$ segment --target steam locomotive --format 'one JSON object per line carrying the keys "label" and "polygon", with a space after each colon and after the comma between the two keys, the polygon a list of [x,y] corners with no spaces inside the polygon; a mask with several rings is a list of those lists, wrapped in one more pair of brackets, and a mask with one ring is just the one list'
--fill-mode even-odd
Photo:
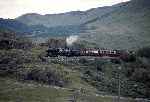
{"label": "steam locomotive", "polygon": [[52,57],[62,56],[71,57],[87,56],[103,57],[116,58],[123,58],[128,56],[129,54],[130,53],[125,51],[119,50],[111,50],[105,49],[93,48],[79,49],[63,48],[49,48],[47,51],[47,56]]}

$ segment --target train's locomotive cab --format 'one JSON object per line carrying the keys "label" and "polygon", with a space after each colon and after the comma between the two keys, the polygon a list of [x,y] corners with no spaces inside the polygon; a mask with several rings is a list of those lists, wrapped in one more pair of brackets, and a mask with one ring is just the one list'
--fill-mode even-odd
{"label": "train's locomotive cab", "polygon": [[69,48],[63,49],[64,48],[60,48],[59,51],[59,55],[62,56],[70,56],[70,52],[71,52]]}

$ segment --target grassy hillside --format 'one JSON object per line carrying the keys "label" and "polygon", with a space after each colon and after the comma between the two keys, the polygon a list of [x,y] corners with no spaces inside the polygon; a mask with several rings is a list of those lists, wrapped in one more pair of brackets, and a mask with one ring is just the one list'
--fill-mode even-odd
{"label": "grassy hillside", "polygon": [[[105,59],[92,57],[81,57],[75,58],[77,57],[72,58],[60,57],[55,58],[53,57],[45,57],[47,47],[33,44],[29,39],[16,36],[13,32],[4,31],[0,33],[0,66],[0,101],[3,102],[11,102],[9,101],[16,102],[16,101],[27,102],[25,101],[32,102],[36,101],[43,102],[50,102],[48,101],[57,102],[68,102],[72,100],[76,102],[112,102],[116,101],[118,93],[118,71],[119,71],[121,80],[121,102],[136,102],[135,98],[149,98],[150,89],[149,64],[150,59],[149,54],[149,48],[141,49],[138,53],[135,60],[131,60],[125,61],[121,64],[116,60]],[[120,71],[117,68],[122,65],[122,70]],[[131,96],[133,98],[127,98]]]}
{"label": "grassy hillside", "polygon": [[96,45],[98,47],[104,48],[123,49],[130,49],[134,50],[146,46],[150,46],[150,34],[149,36],[150,28],[150,6],[149,8],[150,2],[147,0],[131,0],[131,1],[118,4],[117,5],[95,8],[85,11],[76,11],[59,14],[46,14],[48,15],[32,14],[33,13],[23,15],[13,20],[10,20],[0,19],[0,27],[7,28],[11,30],[22,32],[31,34],[30,35],[30,37],[38,39],[38,37],[46,38],[50,36],[63,36],[76,35],[80,35],[79,43],[82,42],[88,42],[88,43]]}
{"label": "grassy hillside", "polygon": [[149,36],[150,29],[149,31],[150,23],[150,7],[148,6],[150,3],[149,1],[145,0],[131,0],[130,2],[124,3],[121,4],[117,6],[117,10],[116,8],[115,11],[108,13],[98,18],[87,22],[85,25],[88,29],[93,28],[92,30],[87,30],[87,33],[82,34],[82,37],[87,40],[92,42],[95,43],[99,44],[99,47],[110,48],[130,49],[134,49],[139,48],[145,46],[149,46],[150,44],[150,34]]}
{"label": "grassy hillside", "polygon": [[[63,32],[65,28],[67,32],[68,31],[73,32],[79,31],[78,33],[81,34],[79,38],[80,41],[75,43],[75,46],[83,48],[86,47],[97,47],[125,49],[134,49],[135,53],[132,57],[135,59],[128,59],[123,61],[112,59],[105,59],[93,57],[68,57],[70,58],[62,57],[45,57],[48,46],[42,46],[34,43],[29,39],[23,36],[17,36],[15,32],[4,30],[6,29],[0,29],[0,102],[114,102],[117,100],[118,90],[118,78],[120,78],[121,96],[121,102],[149,102],[145,99],[150,99],[150,54],[149,55],[150,49],[150,34],[149,36],[150,28],[150,23],[149,25],[150,17],[150,1],[146,0],[132,0],[131,2],[123,3],[113,6],[111,11],[108,6],[104,9],[100,8],[94,9],[87,11],[90,16],[95,15],[97,16],[91,19],[79,26],[68,26],[64,27],[60,26],[59,28],[55,27],[49,30],[56,32],[58,35],[58,32]],[[71,15],[85,15],[85,13],[81,12],[72,12]],[[44,26],[36,25],[38,26],[32,26],[38,31]],[[9,20],[13,23],[8,23],[8,25],[13,25],[15,21]],[[82,34],[80,31],[82,27],[84,27],[84,31]],[[121,66],[121,71],[117,68]],[[145,49],[141,47],[146,46]],[[135,99],[140,98],[142,99]]]}
{"label": "grassy hillside", "polygon": [[[71,100],[75,99],[75,102],[113,102],[117,100],[115,99],[111,98],[113,97],[105,96],[97,96],[90,94],[88,94],[78,93],[72,90],[63,88],[55,87],[48,86],[35,83],[25,83],[19,82],[13,79],[7,78],[0,78],[1,83],[0,84],[0,90],[1,88],[0,97],[0,102],[20,102],[55,102],[71,102]],[[133,100],[129,98],[130,99],[126,99],[122,98],[121,101],[122,102],[137,102]]]}

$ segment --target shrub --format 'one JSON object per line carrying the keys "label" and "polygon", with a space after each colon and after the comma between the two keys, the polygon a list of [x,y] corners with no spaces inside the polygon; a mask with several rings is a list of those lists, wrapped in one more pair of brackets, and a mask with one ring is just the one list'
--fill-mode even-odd
{"label": "shrub", "polygon": [[138,56],[143,57],[150,58],[150,47],[146,47],[139,49],[137,52]]}
{"label": "shrub", "polygon": [[[68,83],[68,82],[67,78],[66,80],[62,73],[57,72],[59,71],[53,70],[49,68],[45,70],[46,69],[41,69],[35,68],[29,71],[27,71],[26,77],[23,78],[27,78],[24,80],[30,80],[37,81],[38,82],[47,84],[52,85],[60,86],[61,87]],[[24,75],[23,73],[22,75]]]}

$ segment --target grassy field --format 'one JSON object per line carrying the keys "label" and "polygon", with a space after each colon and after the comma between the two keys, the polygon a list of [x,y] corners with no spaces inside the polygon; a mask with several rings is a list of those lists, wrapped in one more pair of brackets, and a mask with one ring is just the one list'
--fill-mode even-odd
{"label": "grassy field", "polygon": [[[23,82],[25,83],[16,81],[18,80],[7,78],[0,78],[0,102],[73,102],[73,101],[70,100],[74,100],[74,102],[111,102],[116,102],[116,98],[114,97],[115,98],[108,96],[104,96],[96,95],[92,90],[88,91],[82,91],[78,89],[63,88],[57,87],[52,86],[44,85],[34,82],[27,82],[29,83]],[[135,101],[127,99],[121,99],[121,102],[135,102]]]}
{"label": "grassy field", "polygon": [[[30,71],[33,69],[41,70],[41,71],[50,69],[51,71],[56,73],[56,75],[61,76],[66,80],[68,81],[68,84],[66,84],[62,87],[55,86],[49,85],[48,84],[33,80],[24,80],[20,81],[16,78],[6,77],[0,77],[0,102],[117,102],[117,97],[115,96],[110,96],[106,93],[102,94],[94,86],[83,79],[84,73],[85,70],[90,71],[95,75],[96,73],[95,66],[94,66],[92,61],[87,61],[87,62],[83,64],[79,63],[80,61],[77,63],[72,63],[71,58],[69,59],[71,60],[66,63],[65,61],[60,61],[57,59],[52,60],[52,58],[48,58],[47,57],[46,62],[42,62],[39,57],[42,53],[43,54],[46,48],[44,49],[37,48],[33,48],[28,52],[27,57],[31,57],[32,62],[29,63],[25,63],[22,65],[24,69],[28,69],[25,71]],[[103,71],[110,72],[110,68],[112,69],[116,67],[112,65],[107,63],[107,66],[102,66],[104,67],[108,67]],[[130,98],[129,98],[121,98],[121,102],[137,102]],[[90,78],[93,83],[94,81],[94,76]],[[101,64],[105,62],[105,63],[107,62],[101,60]],[[110,76],[111,74],[112,73],[107,73],[107,78],[109,74]],[[16,50],[11,50],[14,51]],[[139,102],[141,101],[136,101]]]}

